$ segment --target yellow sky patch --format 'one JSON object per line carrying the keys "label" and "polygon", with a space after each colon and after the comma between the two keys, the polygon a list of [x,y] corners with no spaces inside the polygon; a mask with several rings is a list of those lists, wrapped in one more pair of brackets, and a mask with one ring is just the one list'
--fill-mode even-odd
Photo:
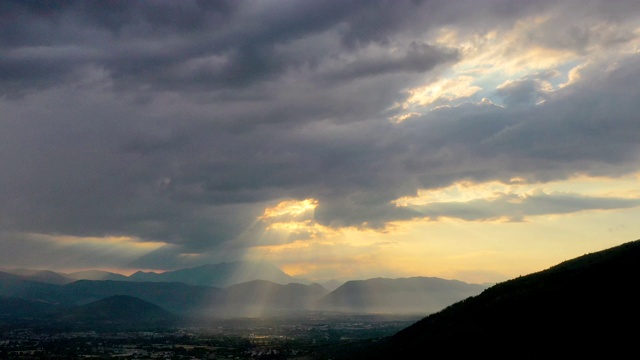
{"label": "yellow sky patch", "polygon": [[471,84],[475,80],[469,76],[459,76],[453,79],[447,78],[440,79],[435,82],[428,85],[407,90],[408,98],[404,107],[408,108],[416,105],[421,106],[428,106],[438,102],[449,102],[458,99],[471,97],[482,89],[478,86]]}
{"label": "yellow sky patch", "polygon": [[389,122],[390,121],[394,123],[400,123],[410,118],[415,117],[422,115],[421,113],[415,112],[410,112],[408,113],[407,113],[395,116],[389,118]]}
{"label": "yellow sky patch", "polygon": [[119,246],[144,251],[152,251],[168,244],[164,242],[143,240],[137,238],[124,236],[87,237],[56,235],[34,234],[29,234],[32,238],[47,242],[61,246],[78,245],[83,245],[101,247]]}
{"label": "yellow sky patch", "polygon": [[[248,251],[247,256],[273,262],[292,275],[318,280],[382,277],[431,276],[477,283],[501,281],[542,270],[568,259],[636,239],[640,231],[637,219],[640,214],[640,207],[602,211],[592,211],[555,215],[532,216],[525,222],[510,222],[499,219],[480,222],[472,222],[454,218],[420,219],[392,222],[385,233],[373,230],[353,228],[328,229],[310,221],[297,224],[293,228],[318,227],[324,231],[321,238],[310,236],[287,243],[254,247]],[[417,197],[397,199],[397,205],[425,204],[436,201],[468,201],[476,199],[491,199],[504,194],[527,196],[536,192],[569,192],[586,196],[609,196],[623,198],[640,198],[640,173],[617,178],[578,176],[570,179],[540,184],[529,184],[520,179],[512,179],[510,183],[492,182],[480,183],[460,182],[436,190],[423,190]]]}
{"label": "yellow sky patch", "polygon": [[[397,228],[402,230],[382,235],[369,232],[343,231],[336,237],[321,242],[313,241],[303,241],[270,248],[253,249],[254,255],[268,260],[293,271],[296,275],[316,279],[328,279],[332,277],[344,279],[357,275],[363,278],[377,277],[432,276],[478,283],[500,281],[542,270],[568,259],[636,239],[640,229],[635,218],[640,215],[640,210],[636,208],[608,212],[606,217],[593,212],[571,214],[558,217],[544,216],[536,217],[530,221],[516,223],[472,222],[453,219],[442,221],[405,221]],[[389,242],[390,246],[378,246],[377,240]]]}
{"label": "yellow sky patch", "polygon": [[519,179],[515,179],[510,183],[506,183],[495,181],[480,183],[461,181],[445,187],[433,189],[419,189],[416,196],[402,197],[392,202],[397,206],[401,207],[408,206],[417,206],[440,202],[465,202],[473,200],[493,200],[505,195],[515,195],[519,197],[524,197],[538,193],[551,193],[558,192],[579,194],[583,196],[602,197],[613,197],[625,199],[640,199],[640,182],[637,174],[616,178],[611,178],[580,176],[564,180],[555,181],[542,184],[528,184]]}
{"label": "yellow sky patch", "polygon": [[[484,98],[494,91],[498,85],[517,80],[525,76],[551,70],[570,62],[584,62],[586,57],[569,49],[552,48],[536,42],[530,38],[530,34],[545,26],[550,16],[541,16],[533,18],[528,18],[515,24],[511,29],[496,29],[484,32],[464,33],[459,30],[448,28],[440,30],[433,40],[439,46],[458,49],[461,59],[435,80],[427,78],[427,83],[407,90],[407,98],[399,107],[408,112],[396,115],[395,120],[404,120],[421,107],[443,106],[461,99],[467,99],[482,92]],[[552,91],[554,87],[549,84],[545,85],[546,91]],[[573,73],[572,81],[578,81],[577,73]]]}
{"label": "yellow sky patch", "polygon": [[295,217],[304,214],[305,212],[314,210],[318,206],[318,201],[314,199],[311,198],[300,201],[296,200],[291,200],[283,201],[273,207],[265,209],[264,214],[259,218],[264,220],[281,216],[291,216]]}

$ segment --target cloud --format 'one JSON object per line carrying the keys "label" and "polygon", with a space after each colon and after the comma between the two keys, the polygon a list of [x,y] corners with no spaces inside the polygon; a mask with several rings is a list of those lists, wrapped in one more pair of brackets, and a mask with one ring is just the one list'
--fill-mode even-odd
{"label": "cloud", "polygon": [[544,100],[546,91],[549,91],[551,86],[543,81],[531,79],[532,80],[525,80],[509,81],[502,84],[497,88],[496,94],[502,98],[506,106],[522,105],[535,105]]}
{"label": "cloud", "polygon": [[[530,183],[570,178],[575,175],[615,177],[638,171],[638,93],[637,16],[633,2],[526,2],[501,0],[450,2],[380,1],[278,2],[118,2],[3,2],[0,41],[0,112],[0,229],[9,233],[30,233],[98,237],[124,236],[168,244],[141,259],[139,265],[181,264],[185,254],[197,253],[213,259],[223,250],[235,255],[256,244],[268,225],[258,219],[281,202],[292,204],[309,199],[316,200],[311,231],[271,242],[280,243],[342,227],[385,229],[389,222],[445,214],[477,219],[498,215],[479,200],[466,216],[456,207],[431,208],[429,214],[392,203],[421,189],[437,189],[465,180],[507,182],[516,177]],[[578,197],[529,198],[523,215],[535,214],[533,208],[592,209],[630,206],[628,202]],[[539,60],[553,52],[553,61],[518,68],[524,59]],[[481,75],[504,69],[492,82]],[[506,198],[501,203],[505,211],[513,210]],[[559,8],[572,19],[562,23]],[[567,77],[570,70],[578,68],[580,76]],[[424,90],[411,104],[412,91]]]}
{"label": "cloud", "polygon": [[[178,91],[213,91],[225,89],[239,89],[278,79],[291,70],[320,68],[336,56],[356,55],[363,49],[375,44],[388,47],[397,43],[414,43],[403,56],[389,56],[350,62],[344,72],[356,77],[392,71],[422,72],[445,60],[452,60],[456,50],[443,50],[432,45],[416,42],[420,35],[437,26],[464,21],[470,24],[488,17],[499,19],[501,15],[512,15],[532,6],[512,3],[507,8],[499,1],[488,1],[481,11],[462,11],[464,3],[450,4],[412,2],[360,1],[345,3],[341,1],[309,2],[294,4],[284,1],[270,2],[268,6],[250,1],[226,1],[209,4],[200,1],[162,2],[139,4],[123,1],[104,3],[91,1],[79,3],[69,2],[58,3],[9,1],[2,4],[5,27],[9,29],[0,39],[5,60],[0,66],[0,79],[12,92],[49,87],[68,79],[78,67],[95,67],[106,71],[118,87],[136,91],[143,89]],[[67,54],[62,62],[59,54]]]}
{"label": "cloud", "polygon": [[144,241],[139,239],[123,237],[87,237],[61,236],[29,233],[25,234],[18,233],[2,232],[0,244],[0,260],[5,268],[12,268],[21,267],[39,269],[49,269],[53,268],[73,270],[87,268],[110,268],[135,269],[134,262],[138,259],[167,245],[160,242]]}
{"label": "cloud", "polygon": [[520,196],[513,194],[501,194],[492,199],[477,199],[461,202],[436,202],[418,206],[410,206],[416,211],[420,213],[425,217],[434,219],[443,218],[457,218],[469,221],[501,220],[506,221],[522,221],[532,216],[539,216],[568,214],[588,210],[610,210],[632,208],[640,205],[640,199],[601,198],[584,196],[568,193],[564,194],[539,192]]}
{"label": "cloud", "polygon": [[392,52],[391,54],[379,53],[381,49],[377,49],[369,50],[370,54],[355,54],[354,58],[330,62],[327,66],[326,74],[320,74],[322,78],[332,79],[342,81],[352,81],[358,78],[378,76],[397,73],[419,74],[431,70],[436,66],[447,62],[451,62],[457,59],[457,53],[455,49],[449,49],[432,46],[428,44],[419,44],[415,42],[411,42],[406,51],[402,51],[398,54]]}

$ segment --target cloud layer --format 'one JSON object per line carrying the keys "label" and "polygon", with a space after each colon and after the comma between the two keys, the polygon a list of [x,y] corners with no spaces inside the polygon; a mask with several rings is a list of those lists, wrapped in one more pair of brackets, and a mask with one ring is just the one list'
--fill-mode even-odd
{"label": "cloud layer", "polygon": [[[0,112],[0,229],[5,243],[19,244],[25,236],[123,237],[166,245],[145,258],[144,267],[181,265],[185,254],[220,254],[223,248],[236,254],[255,244],[256,236],[270,225],[259,218],[282,201],[317,200],[312,222],[329,228],[360,227],[382,230],[391,221],[451,216],[474,220],[507,216],[515,211],[509,199],[422,208],[396,206],[395,200],[416,195],[419,190],[443,188],[460,181],[545,183],[578,175],[615,177],[638,172],[640,149],[640,55],[640,12],[635,1],[598,1],[534,2],[488,1],[272,1],[43,2],[5,1],[0,5]],[[522,216],[638,206],[637,199],[547,194],[525,198],[515,209]]]}

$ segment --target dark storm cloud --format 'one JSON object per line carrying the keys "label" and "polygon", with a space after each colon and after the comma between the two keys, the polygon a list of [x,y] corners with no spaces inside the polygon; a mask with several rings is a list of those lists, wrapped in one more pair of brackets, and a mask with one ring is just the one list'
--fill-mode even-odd
{"label": "dark storm cloud", "polygon": [[[585,67],[581,81],[544,96],[543,104],[532,106],[542,93],[539,81],[545,77],[524,78],[499,90],[506,103],[522,105],[502,107],[484,103],[437,109],[398,124],[389,122],[407,96],[403,91],[435,77],[434,71],[462,60],[465,52],[426,41],[442,25],[466,29],[509,26],[525,16],[546,12],[555,2],[485,1],[479,9],[476,1],[305,1],[301,2],[99,1],[40,2],[8,1],[0,3],[0,91],[5,97],[0,100],[0,229],[10,234],[29,233],[87,236],[125,235],[168,244],[134,263],[143,267],[183,265],[179,253],[206,253],[221,246],[236,250],[253,243],[249,236],[263,229],[256,219],[269,207],[284,199],[318,199],[315,220],[324,225],[383,227],[389,221],[426,216],[422,212],[389,203],[399,197],[414,195],[419,188],[438,188],[460,180],[509,182],[514,176],[536,181],[563,179],[575,174],[618,175],[637,171],[639,127],[638,117],[640,61],[631,55],[613,70]],[[627,207],[630,203],[617,199],[574,202],[570,210]],[[594,38],[580,45],[621,43],[630,39],[622,20],[609,37]],[[632,17],[632,1],[601,9],[624,20]],[[19,237],[11,236],[11,248],[20,253]],[[548,34],[531,40],[543,44]],[[86,257],[88,249],[75,249]]]}
{"label": "dark storm cloud", "polygon": [[535,162],[545,161],[550,165],[555,163],[558,169],[549,168],[550,173],[570,170],[578,172],[582,169],[591,174],[612,174],[613,168],[618,167],[618,172],[634,171],[634,167],[626,170],[623,164],[632,163],[638,159],[638,147],[637,138],[640,133],[640,125],[633,114],[637,109],[637,102],[640,95],[637,84],[638,78],[635,73],[640,66],[640,62],[636,56],[621,63],[618,68],[606,71],[596,68],[588,69],[589,78],[568,89],[564,89],[540,106],[517,112],[523,119],[513,126],[508,127],[486,140],[487,145],[495,146],[496,151],[504,151],[508,148],[512,150],[524,166],[535,166]]}
{"label": "dark storm cloud", "polygon": [[[187,1],[174,2],[96,1],[9,1],[2,4],[1,40],[4,61],[0,66],[0,79],[12,89],[21,87],[25,90],[50,86],[65,79],[79,67],[88,66],[105,70],[121,87],[137,90],[149,85],[154,90],[182,90],[187,89],[214,90],[242,87],[273,79],[292,69],[312,69],[335,56],[353,53],[373,43],[387,45],[397,41],[399,35],[405,33],[416,35],[433,27],[462,19],[467,22],[475,16],[497,16],[490,11],[509,12],[529,8],[526,4],[504,6],[502,1],[488,2],[481,12],[457,11],[473,3],[459,2],[448,6],[442,2],[382,1],[307,1],[295,3],[287,2],[231,1],[227,2]],[[455,55],[450,49],[439,49],[428,44],[412,45],[404,56],[396,59],[387,57],[357,60],[333,75],[345,73],[349,78],[392,71],[424,72]],[[56,60],[46,53],[72,54],[65,63]],[[324,36],[338,40],[328,43],[320,38]],[[296,42],[307,42],[311,44],[300,48]],[[23,80],[15,82],[16,74]]]}
{"label": "dark storm cloud", "polygon": [[[285,2],[266,4],[258,2],[155,1],[143,3],[126,1],[106,2],[98,1],[76,2],[17,2],[3,3],[3,51],[11,57],[14,52],[26,52],[19,64],[12,62],[0,67],[2,79],[9,81],[18,69],[23,79],[34,78],[21,84],[26,87],[51,85],[44,77],[58,79],[80,65],[89,65],[104,69],[123,86],[136,88],[146,84],[161,89],[181,89],[193,87],[216,89],[232,86],[244,86],[273,77],[299,62],[308,63],[312,59],[279,56],[276,47],[314,32],[322,32],[339,22],[347,20],[350,14],[371,6],[363,2],[307,2],[295,5]],[[85,51],[85,55],[78,58],[75,63],[58,64],[44,54],[25,51],[31,49],[48,49],[52,52],[62,52],[71,45]]]}
{"label": "dark storm cloud", "polygon": [[132,262],[148,251],[148,249],[136,250],[133,243],[125,244],[114,242],[109,243],[105,240],[94,242],[61,242],[49,237],[40,235],[4,232],[0,233],[2,241],[0,241],[0,262],[3,268],[63,269],[86,268],[130,268]]}
{"label": "dark storm cloud", "polygon": [[544,94],[543,85],[537,80],[529,79],[531,80],[520,80],[511,82],[502,86],[497,89],[496,94],[504,99],[502,100],[506,106],[523,105],[534,105],[538,102],[544,99]]}
{"label": "dark storm cloud", "polygon": [[33,88],[44,88],[55,85],[62,81],[69,80],[73,80],[71,75],[76,67],[82,64],[82,60],[83,54],[74,54],[74,52],[82,52],[82,49],[66,48],[68,49],[37,49],[15,50],[5,52],[0,60],[0,82],[4,85],[0,91],[2,95],[16,96],[26,89]]}
{"label": "dark storm cloud", "polygon": [[432,69],[437,65],[457,59],[457,52],[453,49],[445,49],[439,48],[425,44],[418,44],[414,42],[409,45],[408,50],[400,56],[392,57],[382,57],[358,59],[354,61],[348,62],[340,68],[329,72],[325,75],[327,78],[345,81],[351,81],[357,78],[364,77],[368,78],[389,73],[422,73]]}
{"label": "dark storm cloud", "polygon": [[[348,171],[349,166],[344,166],[345,175],[350,181],[334,186],[342,191],[333,201],[325,201],[316,212],[325,222],[337,221],[353,225],[372,220],[371,213],[383,207],[389,220],[412,217],[411,212],[401,214],[384,202],[412,193],[411,188],[436,188],[450,184],[456,179],[480,182],[498,180],[507,183],[514,177],[520,177],[532,182],[564,179],[573,174],[586,174],[600,176],[616,176],[636,172],[640,151],[637,140],[640,135],[640,124],[635,115],[640,97],[637,72],[640,67],[640,61],[634,57],[617,68],[603,73],[596,68],[585,72],[591,74],[579,84],[559,91],[544,103],[530,107],[503,108],[492,105],[466,105],[434,111],[421,118],[413,118],[390,131],[379,130],[378,144],[383,143],[383,147],[371,145],[368,151],[343,153],[336,157],[339,164],[351,160],[350,165],[361,164],[357,173]],[[366,153],[366,159],[357,157]]]}

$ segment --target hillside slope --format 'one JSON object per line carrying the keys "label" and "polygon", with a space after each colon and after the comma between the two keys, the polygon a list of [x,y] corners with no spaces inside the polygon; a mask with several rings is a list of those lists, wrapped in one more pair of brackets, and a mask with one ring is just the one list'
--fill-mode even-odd
{"label": "hillside slope", "polygon": [[333,358],[358,358],[379,359],[432,357],[489,354],[493,357],[529,358],[554,355],[577,356],[591,356],[598,354],[614,355],[636,350],[637,336],[636,330],[640,319],[638,280],[640,273],[640,240],[638,240],[561,263],[546,270],[497,284],[478,295],[456,303],[437,313],[430,315],[386,340],[363,349],[341,349],[341,355]]}

